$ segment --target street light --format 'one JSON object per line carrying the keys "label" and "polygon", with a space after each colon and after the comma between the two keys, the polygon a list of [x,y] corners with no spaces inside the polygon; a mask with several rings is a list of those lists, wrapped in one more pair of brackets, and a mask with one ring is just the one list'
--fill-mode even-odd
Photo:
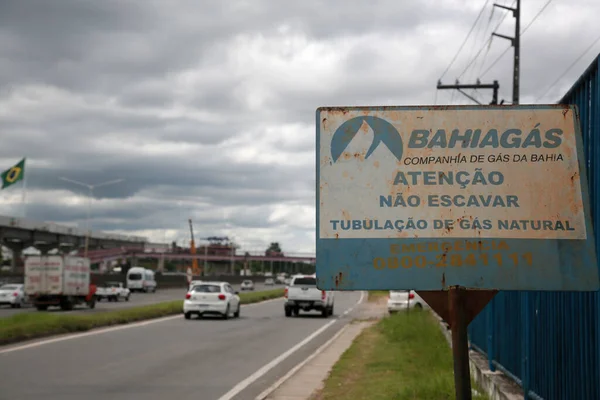
{"label": "street light", "polygon": [[74,180],[64,177],[60,177],[61,180],[69,182],[89,189],[88,204],[87,209],[86,228],[86,232],[84,252],[84,257],[87,257],[89,244],[90,230],[90,221],[91,205],[91,201],[93,197],[93,190],[98,187],[119,183],[126,179],[119,179],[108,181],[93,185]]}

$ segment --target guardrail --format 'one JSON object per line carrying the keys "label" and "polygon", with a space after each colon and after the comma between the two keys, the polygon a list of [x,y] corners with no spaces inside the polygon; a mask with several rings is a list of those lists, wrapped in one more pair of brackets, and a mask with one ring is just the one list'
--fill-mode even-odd
{"label": "guardrail", "polygon": [[[500,292],[469,326],[470,341],[475,349],[487,355],[492,371],[497,367],[522,386],[527,398],[542,399],[600,399],[600,297],[598,293],[558,292]],[[593,217],[600,215],[600,55],[559,102],[563,104],[576,104],[579,109],[588,173],[590,200]],[[597,251],[600,255],[600,225],[598,217],[593,219]]]}
{"label": "guardrail", "polygon": [[[168,275],[156,274],[155,277],[158,289],[173,288],[181,288],[184,290],[188,285],[186,275]],[[220,275],[218,276],[207,276],[203,277],[197,276],[192,279],[198,280],[221,281],[229,282],[231,284],[239,284],[244,280],[249,279],[256,283],[264,282],[267,277],[261,276],[246,276]],[[126,286],[126,276],[123,274],[97,274],[93,273],[91,278],[93,283],[97,285],[107,282],[121,282]],[[8,283],[23,283],[23,274],[2,274],[0,277],[0,282],[5,281]]]}

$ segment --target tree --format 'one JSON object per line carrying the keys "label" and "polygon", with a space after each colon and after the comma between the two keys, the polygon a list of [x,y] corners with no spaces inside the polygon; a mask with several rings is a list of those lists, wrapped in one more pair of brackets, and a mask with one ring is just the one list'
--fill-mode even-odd
{"label": "tree", "polygon": [[269,246],[265,253],[267,256],[271,254],[278,254],[282,252],[281,248],[278,242],[271,242]]}

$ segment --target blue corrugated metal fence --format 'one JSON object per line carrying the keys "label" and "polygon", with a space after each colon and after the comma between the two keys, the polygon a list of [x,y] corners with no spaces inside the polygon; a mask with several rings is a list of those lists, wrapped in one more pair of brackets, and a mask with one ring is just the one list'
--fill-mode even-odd
{"label": "blue corrugated metal fence", "polygon": [[[492,369],[499,368],[522,386],[528,398],[552,400],[573,400],[600,399],[600,296],[596,293],[552,292],[500,292],[469,326],[470,341],[475,349],[487,355]],[[599,55],[563,98],[558,102],[562,104],[576,104],[579,110],[588,171],[591,207],[597,250],[600,255],[600,218],[595,217],[599,215],[600,201],[600,144],[600,57]]]}

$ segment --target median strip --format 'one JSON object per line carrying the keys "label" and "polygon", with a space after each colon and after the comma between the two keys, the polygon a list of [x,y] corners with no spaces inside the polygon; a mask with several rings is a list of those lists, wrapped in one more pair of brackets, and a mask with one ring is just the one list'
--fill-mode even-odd
{"label": "median strip", "polygon": [[[453,363],[451,351],[439,327],[438,323],[429,311],[412,310],[407,313],[402,313],[385,318],[373,326],[365,329],[342,356],[334,366],[325,382],[324,388],[310,399],[316,400],[343,399],[347,400],[408,399],[454,399],[454,386]],[[473,400],[484,400],[488,397],[474,393]]]}
{"label": "median strip", "polygon": [[[21,313],[5,318],[0,318],[0,345],[4,345],[17,342],[59,334],[87,331],[96,328],[122,324],[163,317],[182,313],[183,299],[111,311],[89,313],[76,315],[72,314],[41,312]],[[240,294],[241,304],[249,304],[282,297],[284,293],[283,289],[272,290]]]}

